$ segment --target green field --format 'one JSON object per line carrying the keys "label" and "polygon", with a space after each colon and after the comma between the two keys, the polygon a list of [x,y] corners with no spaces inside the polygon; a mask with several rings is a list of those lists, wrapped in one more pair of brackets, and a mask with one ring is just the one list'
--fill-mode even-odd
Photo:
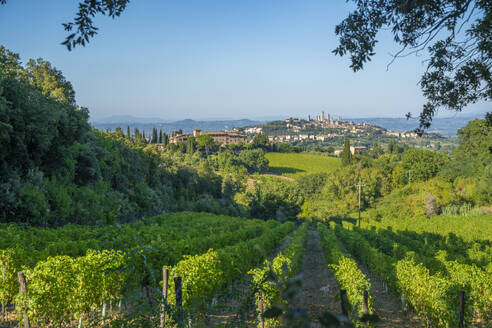
{"label": "green field", "polygon": [[303,153],[267,153],[266,156],[270,163],[270,171],[275,174],[296,178],[302,175],[315,173],[330,172],[341,166],[340,159],[326,156]]}
{"label": "green field", "polygon": [[451,233],[462,238],[466,241],[487,240],[492,241],[492,214],[485,214],[461,216],[449,216],[441,215],[428,218],[407,218],[403,220],[399,219],[392,219],[384,218],[379,221],[371,219],[362,221],[362,227],[370,229],[372,227],[384,229],[390,228],[394,230],[403,231],[407,230],[419,233],[431,233],[445,236]]}

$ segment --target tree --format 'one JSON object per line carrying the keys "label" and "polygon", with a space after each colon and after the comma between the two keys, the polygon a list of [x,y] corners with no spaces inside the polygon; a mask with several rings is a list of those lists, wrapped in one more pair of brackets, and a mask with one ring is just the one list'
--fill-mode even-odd
{"label": "tree", "polygon": [[239,156],[239,159],[242,163],[247,169],[249,173],[259,172],[263,172],[269,169],[269,162],[264,153],[261,149],[255,149],[251,150],[242,151]]}
{"label": "tree", "polygon": [[163,143],[163,136],[162,129],[160,129],[159,132],[159,136],[158,143],[161,144]]}
{"label": "tree", "polygon": [[492,127],[492,112],[487,112],[485,116],[485,122],[488,127]]}
{"label": "tree", "polygon": [[292,144],[285,142],[278,144],[277,149],[278,152],[284,153],[288,153],[293,152],[293,148]]}
{"label": "tree", "polygon": [[350,148],[350,142],[348,138],[345,138],[344,148],[342,154],[342,164],[343,166],[347,166],[353,163],[353,159],[352,154]]}
{"label": "tree", "polygon": [[130,131],[130,127],[128,124],[127,128],[127,132],[126,136],[129,140],[131,137]]}
{"label": "tree", "polygon": [[61,102],[66,103],[71,105],[75,105],[75,92],[70,82],[66,80],[61,71],[52,66],[50,62],[46,61],[39,57],[37,60],[30,59],[26,65],[25,71],[28,81],[44,94]]}
{"label": "tree", "polygon": [[166,146],[168,143],[168,136],[164,133],[163,132],[162,138],[162,142],[163,146]]}
{"label": "tree", "polygon": [[425,150],[416,148],[412,148],[404,152],[401,160],[405,175],[410,169],[411,171],[412,181],[423,181],[427,180],[436,175],[448,160],[447,156],[443,153],[435,152],[437,151]]}
{"label": "tree", "polygon": [[[250,215],[253,217],[267,220],[275,218],[284,219],[295,219],[298,213],[300,213],[304,198],[299,188],[297,183],[286,181],[266,179],[262,179],[260,183],[255,184],[254,189],[248,189],[246,193],[246,201],[249,206]],[[283,214],[279,217],[279,213]]]}
{"label": "tree", "polygon": [[194,137],[190,136],[187,138],[186,149],[186,153],[191,154],[193,154],[195,152],[195,148],[196,142]]}
{"label": "tree", "polygon": [[171,133],[171,136],[174,136],[183,134],[183,130],[181,129],[174,131]]}
{"label": "tree", "polygon": [[254,137],[252,143],[253,147],[256,148],[261,148],[265,150],[268,148],[269,144],[268,136],[262,133],[260,133]]}
{"label": "tree", "polygon": [[209,153],[209,151],[212,147],[214,143],[214,140],[210,135],[206,134],[202,134],[196,137],[196,141],[198,145],[201,149],[205,149],[206,154],[208,155]]}
{"label": "tree", "polygon": [[[420,81],[420,86],[427,101],[420,114],[418,131],[422,133],[424,129],[429,127],[436,112],[442,108],[461,111],[469,104],[482,100],[487,101],[492,100],[492,30],[491,26],[492,14],[492,2],[488,0],[430,0],[412,1],[390,0],[353,0],[357,8],[336,27],[335,31],[339,38],[339,45],[333,52],[337,55],[343,56],[350,53],[351,67],[354,71],[362,70],[364,66],[375,55],[376,35],[381,30],[390,30],[396,43],[401,46],[401,50],[394,55],[390,64],[397,58],[428,51],[427,68]],[[407,119],[412,116],[407,113]]]}
{"label": "tree", "polygon": [[156,128],[152,128],[152,134],[149,141],[150,144],[154,144],[157,143],[157,132]]}

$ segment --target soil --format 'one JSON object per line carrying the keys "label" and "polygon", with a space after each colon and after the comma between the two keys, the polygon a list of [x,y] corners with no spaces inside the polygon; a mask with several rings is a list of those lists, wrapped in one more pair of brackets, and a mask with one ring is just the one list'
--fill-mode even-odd
{"label": "soil", "polygon": [[336,297],[338,289],[336,281],[332,273],[329,271],[321,244],[319,234],[315,229],[311,228],[308,233],[308,237],[301,270],[303,284],[300,293],[298,294],[293,306],[299,308],[303,308],[307,310],[309,317],[312,322],[319,322],[318,318],[323,312],[328,311],[336,315],[341,313],[339,300]]}

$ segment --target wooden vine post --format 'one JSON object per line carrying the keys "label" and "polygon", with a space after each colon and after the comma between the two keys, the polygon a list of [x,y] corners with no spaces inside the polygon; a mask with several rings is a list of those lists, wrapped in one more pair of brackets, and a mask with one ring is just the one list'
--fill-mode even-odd
{"label": "wooden vine post", "polygon": [[367,314],[369,313],[368,308],[368,292],[369,291],[365,290],[363,292],[363,307],[362,305],[363,314]]}
{"label": "wooden vine post", "polygon": [[161,307],[160,326],[162,328],[166,327],[165,326],[166,306],[167,302],[168,286],[169,271],[167,268],[163,268],[163,290],[162,288],[163,296],[163,301]]}
{"label": "wooden vine post", "polygon": [[175,291],[175,298],[178,326],[178,327],[182,327],[183,320],[182,299],[182,278],[180,277],[174,277]]}
{"label": "wooden vine post", "polygon": [[24,272],[20,271],[22,272],[18,272],[19,293],[24,299],[23,301],[22,308],[22,315],[24,324],[24,328],[30,328],[29,317],[28,319],[27,310],[25,304],[25,297],[27,293],[27,285]]}
{"label": "wooden vine post", "polygon": [[[5,286],[6,276],[6,259],[3,259],[2,262],[2,278],[3,286]],[[5,310],[6,312],[5,305],[5,292],[2,292],[2,300],[1,304],[2,308],[2,321],[6,320],[5,319]]]}
{"label": "wooden vine post", "polygon": [[260,322],[261,328],[265,328],[263,315],[264,313],[263,298],[261,294],[259,294],[258,297],[258,301],[259,315]]}
{"label": "wooden vine post", "polygon": [[[364,315],[365,315],[369,314],[368,299],[368,292],[369,291],[365,290],[363,292],[363,299],[362,310]],[[366,321],[364,324],[364,327],[368,327],[368,323]]]}
{"label": "wooden vine post", "polygon": [[459,327],[462,328],[464,327],[464,315],[465,303],[464,296],[465,292],[464,290],[460,290],[459,293],[460,306],[459,313]]}
{"label": "wooden vine post", "polygon": [[340,294],[341,310],[343,315],[348,317],[348,312],[347,312],[345,300],[346,300],[346,290],[340,289]]}

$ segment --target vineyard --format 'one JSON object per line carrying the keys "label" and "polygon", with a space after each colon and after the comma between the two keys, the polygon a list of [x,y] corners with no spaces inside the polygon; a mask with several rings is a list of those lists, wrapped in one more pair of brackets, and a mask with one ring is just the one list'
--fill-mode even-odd
{"label": "vineyard", "polygon": [[[2,322],[8,327],[18,322],[31,327],[60,327],[147,326],[152,327],[240,325],[265,327],[306,326],[312,321],[327,327],[330,323],[392,327],[450,327],[465,326],[488,327],[492,321],[492,241],[488,239],[475,239],[450,233],[441,234],[390,227],[384,222],[365,222],[361,230],[349,222],[286,223],[229,217],[203,213],[183,212],[152,217],[139,222],[112,226],[66,226],[56,229],[27,227],[13,224],[3,224],[0,228],[2,235],[0,256],[2,267],[0,294],[2,305]],[[305,297],[316,297],[324,297],[324,312],[318,310],[323,304],[305,304]],[[306,281],[313,270],[322,272],[317,281]],[[320,282],[326,278],[330,282],[325,287]],[[320,254],[313,252],[315,247],[320,248]],[[305,288],[311,288],[307,296]]]}
{"label": "vineyard", "polygon": [[[7,224],[0,226],[2,235],[0,256],[2,267],[2,279],[0,283],[0,296],[2,303],[2,320],[13,316],[35,327],[68,327],[79,321],[79,326],[105,322],[108,312],[113,312],[113,305],[117,304],[119,311],[123,312],[122,308],[137,306],[139,296],[147,301],[150,308],[155,304],[161,304],[155,288],[161,280],[160,272],[164,266],[170,267],[171,277],[178,275],[183,278],[183,302],[185,306],[194,302],[203,303],[239,276],[244,275],[250,268],[260,264],[265,254],[269,254],[294,228],[294,224],[271,221],[249,220],[203,213],[184,212],[148,218],[137,223],[107,227],[67,226],[57,229],[30,228]],[[27,289],[20,285],[20,271],[27,282]],[[215,280],[202,279],[211,273]],[[107,311],[108,304],[111,311]]]}

